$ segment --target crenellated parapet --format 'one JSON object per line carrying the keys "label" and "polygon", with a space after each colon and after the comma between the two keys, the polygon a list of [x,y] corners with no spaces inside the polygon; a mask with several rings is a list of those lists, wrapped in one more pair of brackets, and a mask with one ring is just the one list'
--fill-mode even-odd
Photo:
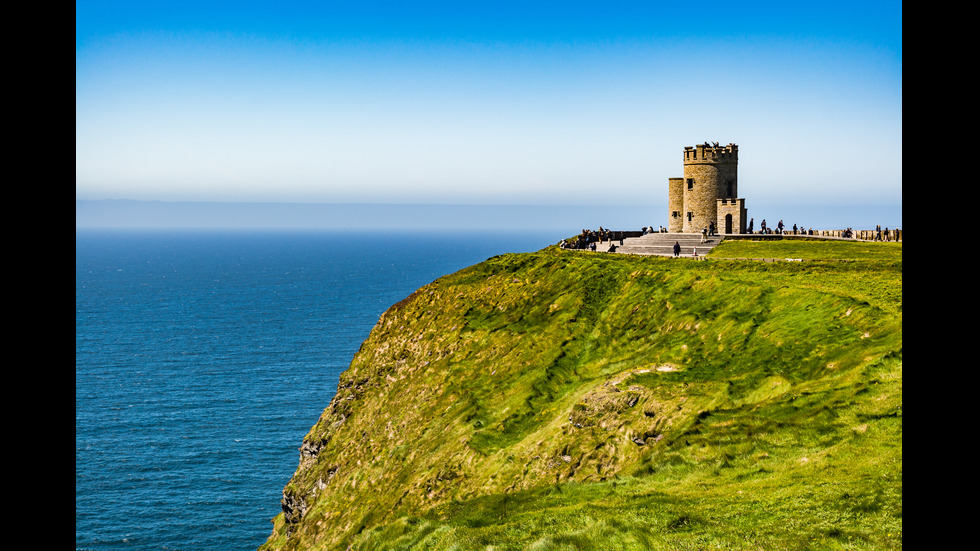
{"label": "crenellated parapet", "polygon": [[722,147],[716,143],[706,143],[693,146],[686,146],[684,149],[684,164],[727,162],[737,163],[738,159],[738,145],[731,143]]}

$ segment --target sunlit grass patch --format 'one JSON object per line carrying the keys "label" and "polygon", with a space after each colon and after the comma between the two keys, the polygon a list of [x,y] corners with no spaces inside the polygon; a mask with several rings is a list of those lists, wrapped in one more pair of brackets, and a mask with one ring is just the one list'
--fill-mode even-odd
{"label": "sunlit grass patch", "polygon": [[385,313],[341,380],[337,396],[306,440],[323,445],[292,479],[289,491],[308,506],[302,522],[291,525],[278,518],[268,549],[617,549],[888,549],[901,547],[902,326],[900,245],[816,243],[763,244],[765,254],[811,255],[806,263],[720,259],[701,263],[621,255],[569,254],[553,249],[527,255],[503,255],[435,281]]}
{"label": "sunlit grass patch", "polygon": [[790,238],[778,240],[770,239],[752,240],[741,238],[724,240],[707,254],[711,258],[747,258],[821,260],[856,260],[901,261],[903,242],[886,242],[810,239]]}

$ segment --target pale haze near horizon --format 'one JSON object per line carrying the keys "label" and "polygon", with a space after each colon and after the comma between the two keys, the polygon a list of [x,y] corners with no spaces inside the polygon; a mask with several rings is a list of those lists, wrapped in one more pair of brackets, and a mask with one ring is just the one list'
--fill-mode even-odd
{"label": "pale haze near horizon", "polygon": [[117,199],[186,202],[335,203],[616,206],[665,208],[667,178],[682,175],[682,147],[710,141],[740,145],[739,192],[750,208],[771,205],[840,208],[866,205],[902,211],[902,19],[900,2],[826,3],[802,7],[771,2],[670,6],[624,2],[592,7],[576,3],[403,3],[365,2],[353,7],[299,3],[76,2],[76,200]]}

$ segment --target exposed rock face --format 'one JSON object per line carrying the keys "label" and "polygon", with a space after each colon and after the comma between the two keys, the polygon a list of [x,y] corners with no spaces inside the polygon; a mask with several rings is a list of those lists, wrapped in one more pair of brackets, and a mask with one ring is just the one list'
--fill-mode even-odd
{"label": "exposed rock face", "polygon": [[288,490],[284,490],[282,500],[282,509],[287,525],[294,525],[300,521],[305,513],[307,508],[306,504],[302,497]]}

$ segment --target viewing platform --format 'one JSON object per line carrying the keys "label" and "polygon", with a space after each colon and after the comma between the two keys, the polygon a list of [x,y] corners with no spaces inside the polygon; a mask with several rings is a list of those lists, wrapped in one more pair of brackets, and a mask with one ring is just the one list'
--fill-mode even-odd
{"label": "viewing platform", "polygon": [[679,256],[684,257],[693,257],[696,249],[697,256],[702,256],[720,243],[724,236],[716,235],[707,237],[707,241],[703,244],[701,234],[685,233],[649,233],[636,237],[625,238],[622,245],[617,244],[616,253],[643,255],[674,256],[673,248],[675,243],[679,244],[681,248]]}
{"label": "viewing platform", "polygon": [[[724,239],[776,240],[781,239],[820,239],[850,241],[871,241],[875,239],[875,230],[859,230],[854,232],[854,237],[841,237],[842,230],[823,230],[810,235],[792,232],[765,234],[756,233],[750,234],[732,234],[708,236],[707,241],[703,243],[701,234],[689,233],[650,233],[643,235],[623,238],[621,246],[615,239],[616,253],[643,255],[674,256],[673,247],[676,242],[681,246],[680,257],[693,257],[696,249],[698,258],[704,256]],[[891,230],[887,236],[888,241],[902,241],[902,230]],[[608,250],[608,242],[597,245],[597,250],[604,251]],[[887,238],[882,231],[882,239]]]}

